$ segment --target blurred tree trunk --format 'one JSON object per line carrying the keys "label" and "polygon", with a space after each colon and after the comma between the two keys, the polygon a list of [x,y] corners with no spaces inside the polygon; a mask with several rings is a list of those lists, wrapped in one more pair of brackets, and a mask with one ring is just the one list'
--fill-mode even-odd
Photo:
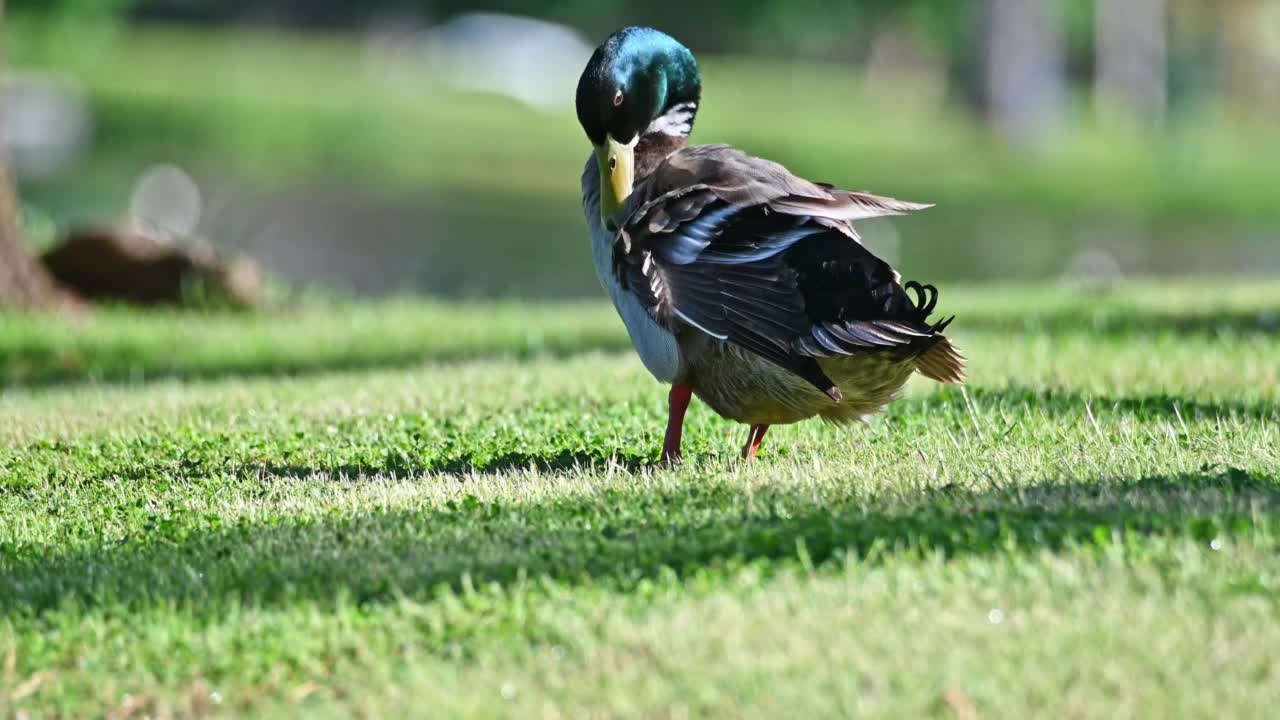
{"label": "blurred tree trunk", "polygon": [[[8,166],[7,151],[0,145],[0,308],[9,307],[33,308],[50,306],[59,300],[59,294],[55,285],[42,265],[31,253],[22,236],[18,216],[18,204],[14,184]],[[0,74],[3,70],[4,2],[0,0]],[[0,123],[4,118],[3,97],[0,93]],[[0,139],[4,129],[0,126]]]}
{"label": "blurred tree trunk", "polygon": [[0,154],[0,308],[9,307],[35,308],[48,306],[59,300],[56,287],[41,263],[30,252],[20,232],[17,215],[17,204],[3,154]]}
{"label": "blurred tree trunk", "polygon": [[1168,0],[1099,0],[1096,7],[1095,24],[1096,77],[1095,88],[1100,112],[1108,119],[1137,122],[1142,125],[1153,126],[1161,125],[1166,115],[1168,100]]}
{"label": "blurred tree trunk", "polygon": [[998,132],[1013,142],[1023,145],[1038,145],[1048,140],[1061,126],[1065,109],[1066,79],[1065,45],[1061,23],[1050,0],[984,0],[980,31],[982,50],[982,98],[988,123]]}
{"label": "blurred tree trunk", "polygon": [[1218,6],[1219,46],[1218,71],[1218,90],[1229,108],[1247,112],[1260,106],[1264,107],[1280,93],[1280,84],[1277,80],[1274,61],[1269,61],[1269,53],[1276,53],[1275,48],[1264,48],[1267,36],[1263,30],[1280,15],[1266,15],[1263,3],[1258,0],[1220,0]]}

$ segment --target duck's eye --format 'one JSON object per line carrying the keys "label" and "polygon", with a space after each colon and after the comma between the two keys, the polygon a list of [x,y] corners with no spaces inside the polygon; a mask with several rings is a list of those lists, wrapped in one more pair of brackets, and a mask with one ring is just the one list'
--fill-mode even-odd
{"label": "duck's eye", "polygon": [[609,160],[609,165],[610,171],[616,170],[617,160],[616,156],[611,156]]}
{"label": "duck's eye", "polygon": [[618,89],[615,93],[613,100],[613,106],[618,107],[622,105],[624,101],[624,94],[622,90]]}

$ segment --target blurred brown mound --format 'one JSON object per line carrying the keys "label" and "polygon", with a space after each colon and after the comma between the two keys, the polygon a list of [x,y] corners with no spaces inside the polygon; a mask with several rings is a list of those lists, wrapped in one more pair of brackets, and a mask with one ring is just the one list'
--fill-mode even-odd
{"label": "blurred brown mound", "polygon": [[222,257],[198,239],[178,243],[160,232],[124,227],[103,227],[72,231],[61,244],[43,255],[42,262],[56,281],[67,289],[89,301],[118,301],[146,305],[175,305],[179,306],[224,305],[246,309],[259,305],[263,292],[261,274],[255,262],[242,257]]}

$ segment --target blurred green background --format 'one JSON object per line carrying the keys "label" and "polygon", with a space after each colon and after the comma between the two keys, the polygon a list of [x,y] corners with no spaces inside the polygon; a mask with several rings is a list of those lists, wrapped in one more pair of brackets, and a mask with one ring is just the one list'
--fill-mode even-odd
{"label": "blurred green background", "polygon": [[288,282],[368,295],[419,292],[458,297],[568,297],[597,295],[579,203],[579,177],[589,149],[572,113],[573,88],[591,48],[611,30],[626,24],[652,24],[680,38],[699,55],[706,91],[694,142],[730,142],[815,179],[938,205],[914,218],[866,223],[867,242],[913,277],[938,281],[1113,279],[1134,276],[1265,274],[1280,270],[1280,2],[1273,0],[872,0],[620,1],[244,0],[10,0],[6,7],[5,135],[19,181],[28,236],[39,245],[78,224],[129,220],[205,236],[220,248],[246,253]]}

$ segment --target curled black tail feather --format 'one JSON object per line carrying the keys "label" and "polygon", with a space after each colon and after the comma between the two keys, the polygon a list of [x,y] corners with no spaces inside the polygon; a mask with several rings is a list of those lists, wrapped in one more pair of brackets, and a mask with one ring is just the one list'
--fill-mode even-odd
{"label": "curled black tail feather", "polygon": [[922,284],[913,280],[904,284],[904,290],[916,293],[913,303],[917,314],[916,321],[927,328],[931,333],[940,334],[954,321],[955,316],[950,316],[932,324],[928,323],[928,318],[936,308],[939,296],[939,292],[936,287],[930,284]]}
{"label": "curled black tail feather", "polygon": [[915,280],[907,282],[904,286],[905,290],[915,292],[916,296],[914,303],[919,314],[919,321],[923,323],[936,307],[939,293],[936,287],[932,285],[923,285]]}

